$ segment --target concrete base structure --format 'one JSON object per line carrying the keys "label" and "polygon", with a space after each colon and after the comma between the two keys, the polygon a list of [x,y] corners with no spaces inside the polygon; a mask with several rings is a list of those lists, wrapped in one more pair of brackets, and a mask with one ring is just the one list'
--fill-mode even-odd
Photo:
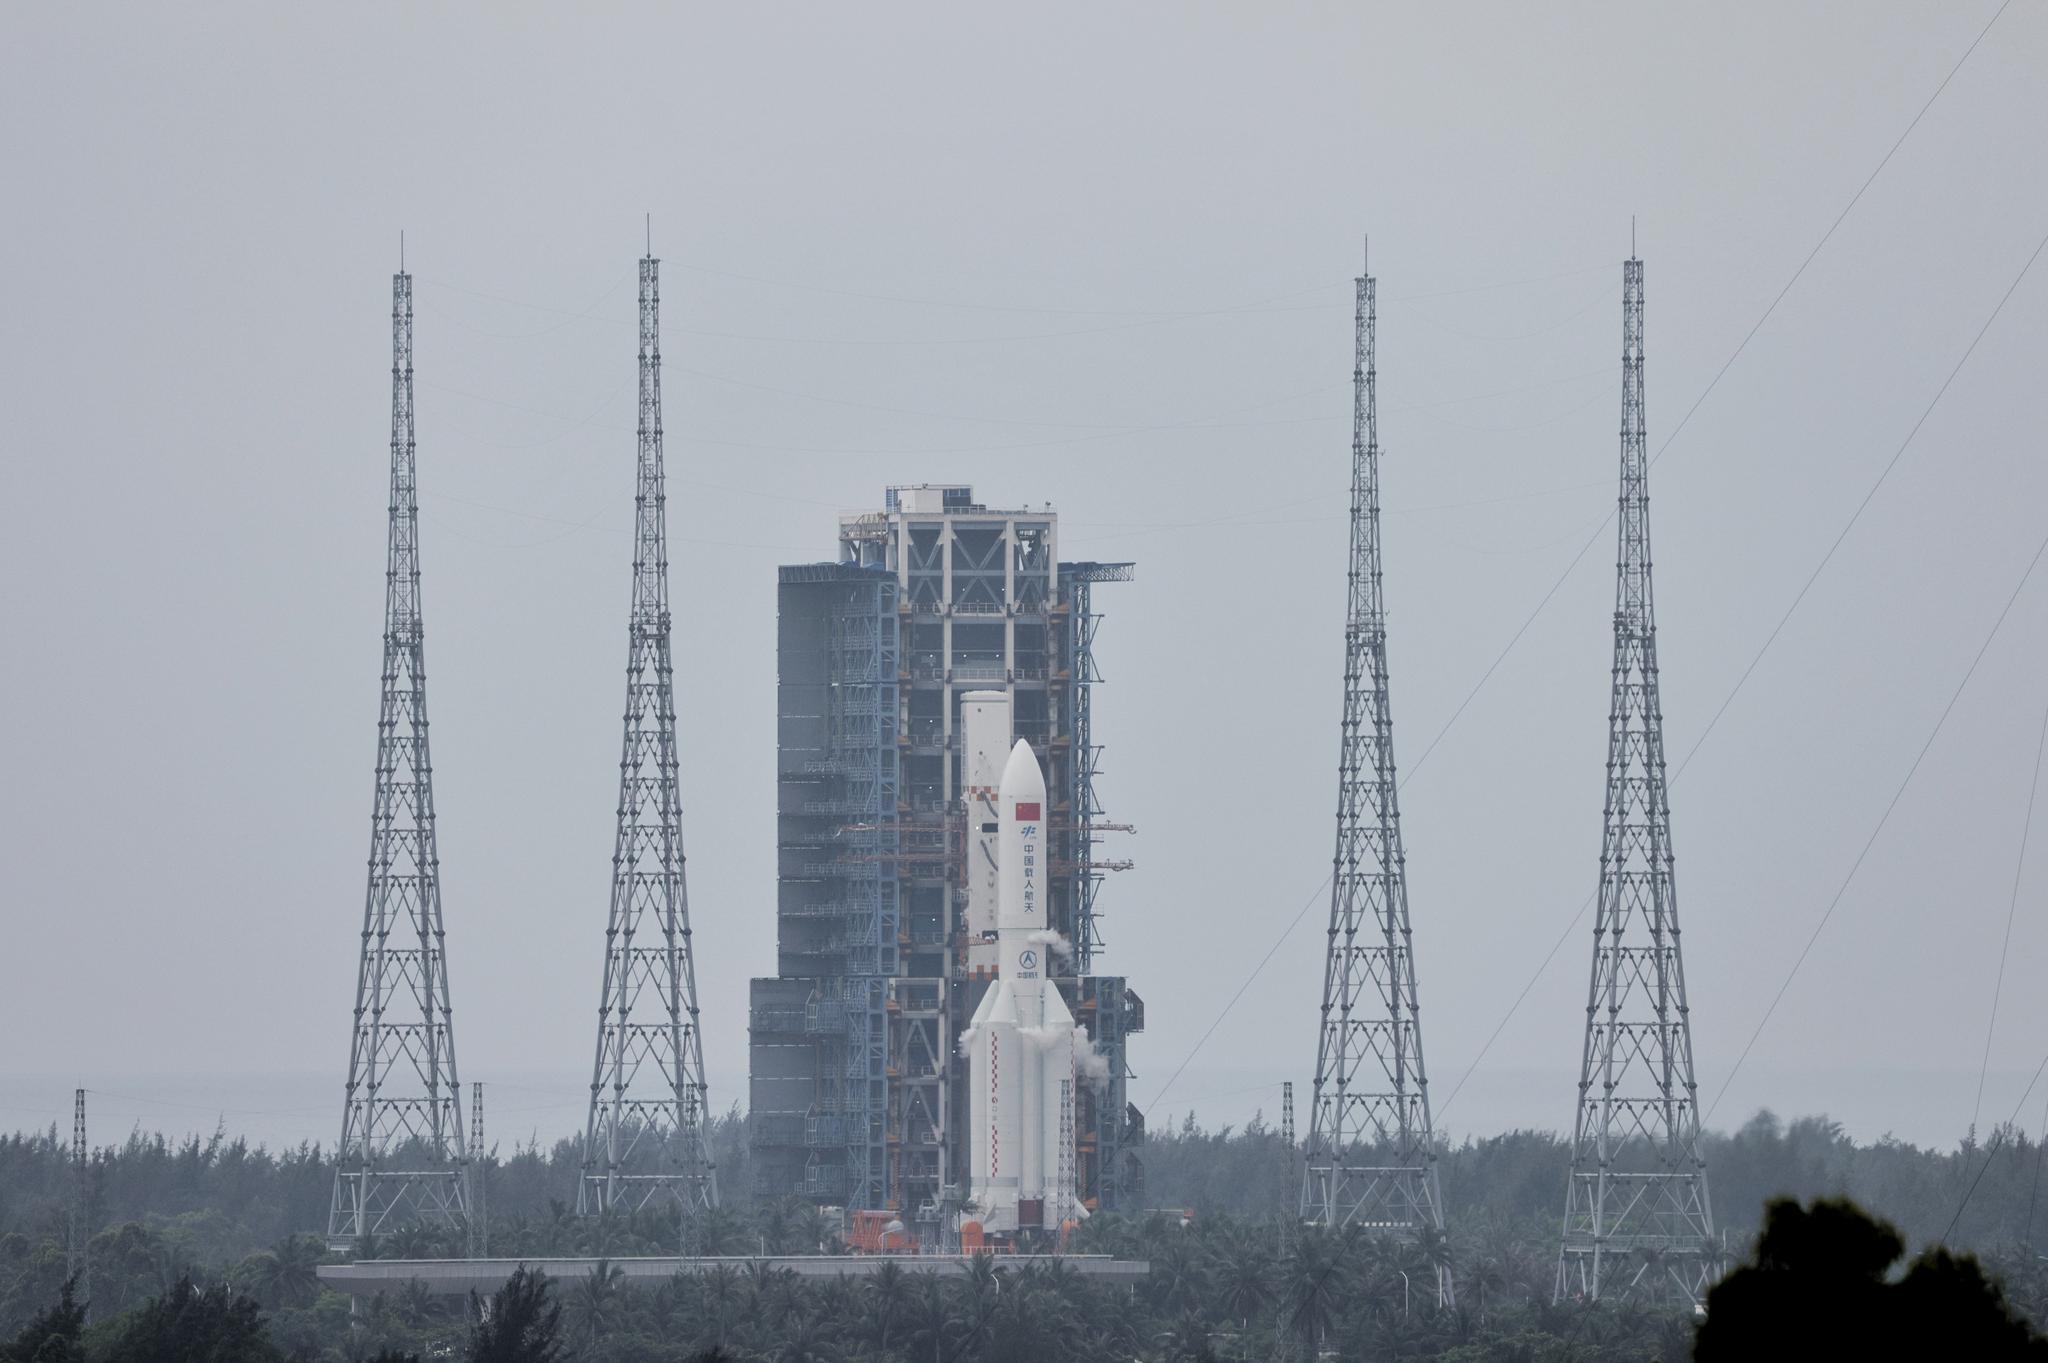
{"label": "concrete base structure", "polygon": [[[519,1267],[538,1269],[552,1279],[571,1280],[589,1276],[601,1262],[621,1271],[624,1286],[656,1287],[679,1274],[705,1274],[722,1267],[742,1272],[758,1264],[807,1278],[863,1277],[875,1274],[885,1264],[894,1264],[907,1274],[964,1276],[972,1259],[961,1255],[708,1256],[704,1257],[480,1259],[468,1260],[375,1260],[317,1267],[321,1283],[356,1300],[393,1292],[415,1282],[434,1296],[488,1295],[502,1288]],[[1134,1283],[1150,1273],[1150,1263],[1092,1255],[998,1255],[993,1260],[998,1271],[1017,1271],[1035,1264],[1055,1262],[1077,1275],[1118,1283]]]}

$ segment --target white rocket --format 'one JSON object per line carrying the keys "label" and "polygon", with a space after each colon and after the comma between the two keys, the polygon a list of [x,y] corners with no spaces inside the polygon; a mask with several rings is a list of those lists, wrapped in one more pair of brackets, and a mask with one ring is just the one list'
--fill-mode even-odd
{"label": "white rocket", "polygon": [[1046,924],[1047,861],[1044,777],[1028,742],[1017,740],[1003,769],[996,800],[996,973],[961,1040],[971,1083],[971,1196],[984,1231],[997,1234],[1040,1228],[1051,1230],[1086,1214],[1075,1194],[1075,1114],[1078,1042],[1073,1018],[1051,977],[1052,951],[1062,940]]}

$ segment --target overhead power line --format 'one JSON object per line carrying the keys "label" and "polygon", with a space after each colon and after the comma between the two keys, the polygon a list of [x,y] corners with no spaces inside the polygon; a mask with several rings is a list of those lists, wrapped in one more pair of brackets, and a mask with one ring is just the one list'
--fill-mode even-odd
{"label": "overhead power line", "polygon": [[[1660,445],[1656,454],[1651,461],[1653,466],[1658,462],[1711,394],[1717,389],[1722,379],[1746,350],[1751,341],[1775,312],[1784,299],[1803,276],[1813,261],[1832,238],[1842,224],[1862,199],[1872,185],[1915,131],[1929,111],[1949,86],[1956,75],[1966,63],[2011,4],[2012,0],[2005,0],[1983,26],[1944,76],[1895,141],[1891,144],[1870,173],[1860,185],[1792,274],[1767,306],[1756,322],[1748,331],[1728,358],[1715,373],[1713,377],[1687,410],[1677,425]],[[1452,727],[1462,716],[1476,697],[1534,622],[1542,613],[1583,559],[1585,555],[1598,540],[1612,520],[1615,513],[1611,510],[1608,515],[1594,531],[1586,542],[1567,565],[1536,605],[1529,615],[1517,629],[1506,644],[1483,671],[1479,679],[1463,699],[1450,717],[1426,746],[1422,754],[1410,768],[1400,784],[1404,787],[1412,780],[1417,770],[1442,741]],[[1287,939],[1306,912],[1306,908],[1295,916],[1283,930],[1273,945],[1247,978],[1245,982],[1225,1005],[1209,1028],[1203,1035],[1175,1073],[1175,1077],[1185,1070],[1209,1039],[1220,1026],[1251,983],[1263,969],[1265,964]],[[1592,902],[1590,896],[1575,916],[1572,924],[1561,937],[1523,989],[1495,1029],[1487,1044],[1483,1047],[1466,1072],[1466,1079],[1472,1073],[1504,1029],[1508,1021],[1533,987],[1536,980],[1554,957],[1557,951],[1585,911],[1585,907]],[[1898,460],[1896,455],[1880,478],[1880,484]],[[1775,629],[1773,633],[1765,642],[1764,650],[1768,650],[1777,633]],[[1992,321],[2005,304],[2002,297],[1997,309],[1993,310]],[[2020,277],[2024,277],[2027,268],[2031,268],[2033,258],[2030,257],[2027,267],[2022,269]],[[1456,1096],[1457,1090],[1463,1086],[1464,1081],[1462,1077],[1458,1086],[1454,1087],[1452,1097]],[[1825,568],[1827,560],[1832,557],[1833,548],[1823,560],[1821,566]],[[1321,893],[1322,885],[1312,894],[1310,902]],[[1154,1099],[1155,1104],[1166,1090],[1163,1086],[1159,1093]],[[1753,670],[1756,660],[1753,660],[1749,668],[1744,672],[1745,680],[1749,670]],[[1450,1105],[1447,1099],[1439,1110],[1439,1114]],[[1680,764],[1679,773],[1674,773],[1673,780],[1683,771],[1684,763]],[[1974,351],[1977,342],[1973,339],[1970,350]],[[1949,383],[1945,382],[1940,392],[1945,392]],[[2010,297],[2013,288],[2009,288],[2005,296]],[[1966,362],[1969,354],[1967,350],[1963,358]],[[1954,375],[1952,372],[1948,382],[1953,382]],[[1690,760],[1692,753],[1688,752],[1686,761]],[[1917,423],[1913,431],[1917,432],[1920,423]],[[1693,752],[1698,750],[1699,745],[1695,743]],[[2038,246],[2034,255],[2038,256],[2040,248]],[[1861,514],[1860,503],[1856,516]],[[1924,412],[1920,422],[1926,421]],[[1940,400],[1940,393],[1937,393],[1936,402]],[[1794,610],[1799,599],[1795,598]],[[1760,659],[1763,650],[1760,650],[1758,657]],[[1329,883],[1326,877],[1323,886]],[[1981,339],[1981,329],[1977,339]],[[1802,598],[1806,589],[1802,588]],[[2014,288],[2019,282],[2016,278]],[[1908,444],[1912,437],[1909,433]],[[1855,522],[1852,516],[1851,526]],[[1778,628],[1782,628],[1782,619]],[[1738,687],[1743,683],[1739,681]],[[1987,320],[1986,330],[1989,324]]]}

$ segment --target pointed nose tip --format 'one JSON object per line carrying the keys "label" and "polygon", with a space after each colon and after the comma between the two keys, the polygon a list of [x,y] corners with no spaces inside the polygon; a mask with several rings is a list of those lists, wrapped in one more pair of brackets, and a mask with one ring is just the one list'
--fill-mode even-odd
{"label": "pointed nose tip", "polygon": [[1015,743],[1003,771],[999,785],[1000,797],[1006,799],[1043,799],[1045,788],[1043,773],[1029,743],[1020,737]]}

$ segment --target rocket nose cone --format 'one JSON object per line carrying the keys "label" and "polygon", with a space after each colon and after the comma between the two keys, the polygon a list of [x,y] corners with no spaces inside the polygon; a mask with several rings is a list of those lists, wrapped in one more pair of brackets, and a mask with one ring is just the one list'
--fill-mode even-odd
{"label": "rocket nose cone", "polygon": [[1045,796],[1045,781],[1039,764],[1029,743],[1022,739],[1017,739],[1004,768],[999,785],[1000,798],[1005,801],[1042,802]]}

